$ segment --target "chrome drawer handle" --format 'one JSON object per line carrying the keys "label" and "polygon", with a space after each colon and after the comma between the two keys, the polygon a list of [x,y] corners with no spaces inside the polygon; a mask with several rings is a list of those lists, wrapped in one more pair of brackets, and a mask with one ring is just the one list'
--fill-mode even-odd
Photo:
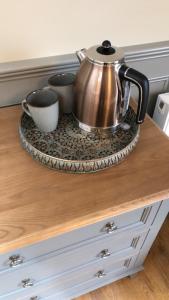
{"label": "chrome drawer handle", "polygon": [[103,230],[108,234],[112,233],[113,231],[117,230],[117,227],[114,222],[108,222],[104,227],[104,229]]}
{"label": "chrome drawer handle", "polygon": [[26,278],[28,279],[25,279],[21,281],[21,285],[23,288],[32,287],[34,284],[34,280],[30,279],[31,278]]}
{"label": "chrome drawer handle", "polygon": [[98,255],[98,257],[102,258],[106,258],[110,256],[111,255],[109,251],[107,250],[109,249],[105,249],[101,251]]}
{"label": "chrome drawer handle", "polygon": [[15,267],[23,263],[24,261],[24,257],[21,256],[17,254],[18,255],[14,255],[10,256],[7,263],[9,266],[9,267],[13,268],[11,267]]}
{"label": "chrome drawer handle", "polygon": [[96,277],[101,278],[107,275],[104,273],[104,270],[99,270],[95,275]]}

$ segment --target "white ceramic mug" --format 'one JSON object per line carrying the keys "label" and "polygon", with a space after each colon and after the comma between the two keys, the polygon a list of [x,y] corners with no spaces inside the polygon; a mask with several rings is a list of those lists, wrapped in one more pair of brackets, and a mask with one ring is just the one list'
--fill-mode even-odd
{"label": "white ceramic mug", "polygon": [[48,79],[48,85],[49,87],[57,92],[59,97],[60,108],[63,113],[70,113],[72,112],[73,104],[74,93],[73,92],[73,86],[75,79],[76,76],[72,73],[64,73],[62,74],[57,74],[53,76]]}
{"label": "white ceramic mug", "polygon": [[22,107],[25,112],[32,118],[39,129],[44,132],[50,132],[56,129],[58,123],[59,111],[59,104],[58,97],[55,91],[54,91],[50,89],[40,89],[34,91],[27,95],[26,100],[25,98],[22,102]]}

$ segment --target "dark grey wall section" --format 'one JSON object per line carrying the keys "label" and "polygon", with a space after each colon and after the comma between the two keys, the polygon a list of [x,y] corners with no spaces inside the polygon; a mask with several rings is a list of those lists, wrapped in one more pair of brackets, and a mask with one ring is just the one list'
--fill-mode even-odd
{"label": "dark grey wall section", "polygon": [[76,72],[79,65],[75,56],[76,55],[63,55],[59,56],[44,58],[34,59],[0,64],[0,106],[14,105],[15,104],[20,103],[23,98],[31,91],[44,86],[47,84],[47,81],[50,76],[56,73],[69,72]]}
{"label": "dark grey wall section", "polygon": [[[75,54],[65,55],[43,58],[20,61],[8,63],[0,63],[0,106],[5,106],[20,103],[27,93],[38,88],[45,86],[49,77],[55,73],[66,72],[76,72],[79,66],[79,63]],[[148,110],[149,114],[152,115],[156,101],[157,94],[169,91],[169,41],[162,42],[142,45],[126,47],[124,48],[126,60],[126,63],[130,66],[142,72],[149,78],[150,84],[150,96]],[[133,85],[132,90],[132,95],[137,96],[137,89]]]}
{"label": "dark grey wall section", "polygon": [[[148,113],[152,116],[156,102],[157,96],[160,93],[164,93],[169,91],[169,41],[165,41],[167,42],[162,42],[150,44],[141,45],[128,47],[124,48],[126,55],[126,61],[128,65],[144,73],[148,78],[150,82],[150,93],[148,109]],[[138,90],[134,85],[132,88],[132,95],[137,98],[138,95]]]}

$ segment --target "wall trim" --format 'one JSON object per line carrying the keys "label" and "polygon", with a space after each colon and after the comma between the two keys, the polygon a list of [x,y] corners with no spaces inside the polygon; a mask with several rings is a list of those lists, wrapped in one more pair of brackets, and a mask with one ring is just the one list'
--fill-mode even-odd
{"label": "wall trim", "polygon": [[169,41],[166,41],[162,42],[154,43],[138,45],[134,46],[124,47],[124,50],[126,54],[126,59],[128,62],[135,61],[144,60],[162,57],[169,56]]}
{"label": "wall trim", "polygon": [[[79,68],[79,63],[77,59],[75,54],[67,54],[63,55],[55,56],[41,58],[17,61],[12,62],[0,63],[0,81],[7,80],[13,80],[15,77],[20,78],[32,76],[38,76],[59,71],[59,72],[67,70],[68,71],[75,71]],[[127,62],[143,61],[149,59],[162,57],[169,56],[169,40],[168,41],[156,43],[140,45],[125,47],[123,48],[125,53],[126,61]]]}
{"label": "wall trim", "polygon": [[[40,58],[37,58],[26,60],[2,63],[0,63],[0,89],[1,93],[0,100],[0,106],[4,106],[13,105],[21,102],[28,92],[38,88],[40,88],[47,84],[47,81],[50,76],[56,73],[69,72],[76,72],[79,67],[79,63],[75,54],[67,54],[63,55]],[[150,81],[150,82],[154,84],[162,82],[162,86],[163,86],[168,88],[169,76],[169,41],[140,45],[136,45],[122,48],[125,53],[126,63],[130,66],[135,68],[146,74]]]}
{"label": "wall trim", "polygon": [[49,57],[34,59],[25,60],[12,62],[2,63],[0,65],[0,81],[4,81],[17,79],[27,77],[34,77],[46,74],[56,73],[57,71],[61,72],[68,71],[73,72],[71,71],[76,71],[79,65],[79,64],[74,54],[69,54],[67,55],[53,56]]}

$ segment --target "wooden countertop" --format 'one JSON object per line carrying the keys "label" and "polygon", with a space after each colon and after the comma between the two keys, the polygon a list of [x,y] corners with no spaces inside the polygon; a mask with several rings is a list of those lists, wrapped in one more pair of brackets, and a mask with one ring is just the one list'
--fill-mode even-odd
{"label": "wooden countertop", "polygon": [[169,140],[153,123],[148,117],[145,122],[141,127],[141,135],[140,140],[135,149],[126,160],[119,165],[97,173],[91,174],[68,174],[51,170],[32,160],[29,154],[21,147],[18,134],[18,124],[22,112],[20,106],[0,108],[0,251],[1,253],[25,246],[86,225],[94,223],[105,218],[125,212],[169,197]]}

